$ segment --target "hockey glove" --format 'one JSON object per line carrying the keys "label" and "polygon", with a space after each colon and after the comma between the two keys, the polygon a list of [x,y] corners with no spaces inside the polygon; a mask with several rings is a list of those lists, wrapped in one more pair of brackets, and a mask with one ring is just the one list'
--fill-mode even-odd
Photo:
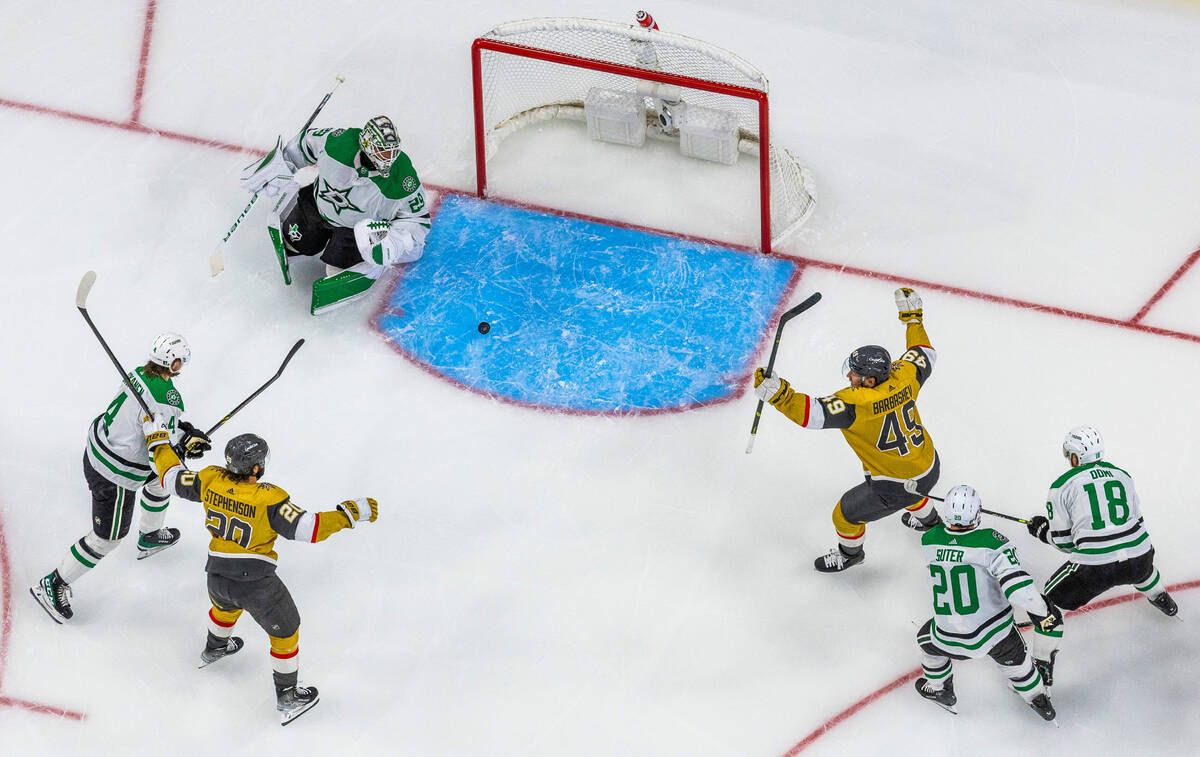
{"label": "hockey glove", "polygon": [[764,369],[757,368],[754,375],[754,392],[760,400],[771,403],[791,387],[786,380],[779,377],[773,372],[769,377],[765,375]]}
{"label": "hockey glove", "polygon": [[1061,611],[1051,602],[1049,598],[1044,595],[1042,597],[1046,604],[1048,611],[1046,615],[1041,615],[1031,612],[1029,614],[1035,632],[1044,636],[1052,636],[1061,637],[1063,623]]}
{"label": "hockey glove", "polygon": [[200,458],[212,448],[211,439],[206,433],[198,429],[189,422],[180,420],[179,427],[184,433],[179,443],[187,458],[194,459]]}
{"label": "hockey glove", "polygon": [[170,444],[170,433],[168,429],[165,417],[160,413],[155,413],[153,418],[143,417],[143,430],[148,450],[152,453],[155,448],[164,444]]}
{"label": "hockey glove", "polygon": [[1049,520],[1044,516],[1038,515],[1030,519],[1027,524],[1027,529],[1031,535],[1045,543],[1049,544]]}
{"label": "hockey glove", "polygon": [[923,315],[922,300],[918,292],[910,288],[902,287],[895,290],[895,302],[898,309],[898,316],[900,321],[906,323],[921,323]]}
{"label": "hockey glove", "polygon": [[355,527],[357,523],[362,521],[373,522],[378,519],[378,502],[370,497],[344,501],[338,504],[337,509],[349,519],[351,528]]}
{"label": "hockey glove", "polygon": [[283,192],[293,180],[295,169],[286,159],[281,139],[277,137],[275,145],[265,157],[247,166],[242,170],[240,181],[243,188],[252,194],[263,194],[273,197]]}

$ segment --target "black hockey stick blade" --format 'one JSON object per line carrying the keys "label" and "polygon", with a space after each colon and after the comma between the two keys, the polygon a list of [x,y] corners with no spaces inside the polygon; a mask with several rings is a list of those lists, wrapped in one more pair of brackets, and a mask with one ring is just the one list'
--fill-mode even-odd
{"label": "black hockey stick blade", "polygon": [[[784,325],[793,318],[808,310],[820,300],[822,296],[820,292],[815,292],[802,302],[786,311],[780,316],[772,349],[766,369],[766,375],[770,375],[773,369],[781,338]],[[761,413],[765,403],[761,399],[757,404],[748,443],[746,449],[746,454],[751,454],[755,443],[757,430],[761,417]]]}
{"label": "black hockey stick blade", "polygon": [[279,378],[290,361],[306,340],[301,338],[291,348],[277,371],[274,375],[206,432],[206,436],[210,436],[222,426]]}

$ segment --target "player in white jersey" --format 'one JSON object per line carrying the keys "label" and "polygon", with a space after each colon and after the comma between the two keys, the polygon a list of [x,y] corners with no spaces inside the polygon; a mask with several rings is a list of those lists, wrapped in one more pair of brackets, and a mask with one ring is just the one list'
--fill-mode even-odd
{"label": "player in white jersey", "polygon": [[932,583],[935,615],[918,632],[917,642],[921,650],[923,676],[915,682],[918,693],[952,712],[957,700],[953,687],[953,660],[973,659],[987,655],[1003,667],[1014,691],[1044,719],[1054,720],[1055,712],[1039,674],[1014,623],[1012,605],[1020,606],[1030,615],[1036,634],[1061,635],[1062,619],[1038,592],[1033,580],[1022,567],[1015,548],[1004,535],[991,528],[978,529],[982,502],[973,488],[961,484],[950,490],[941,509],[942,523],[927,530],[921,540]]}
{"label": "player in white jersey", "polygon": [[[92,496],[92,529],[70,547],[58,567],[29,590],[56,623],[72,619],[73,613],[70,604],[71,586],[116,547],[129,531],[136,501],[140,502],[138,560],[173,546],[180,539],[179,529],[162,527],[170,494],[160,485],[152,465],[143,430],[144,411],[124,383],[116,397],[90,425],[83,463],[83,473]],[[190,359],[190,347],[181,335],[165,332],[154,339],[148,361],[127,375],[130,383],[152,412],[162,414],[172,433],[171,441],[189,457],[199,458],[212,447],[207,435],[182,419],[185,404],[173,381]]]}
{"label": "player in white jersey", "polygon": [[[1168,616],[1177,615],[1178,607],[1167,591],[1154,563],[1154,550],[1145,526],[1133,480],[1127,472],[1103,460],[1104,444],[1100,432],[1093,426],[1085,425],[1070,429],[1064,440],[1062,453],[1072,467],[1052,483],[1047,497],[1046,514],[1033,517],[1028,524],[1030,534],[1072,556],[1046,582],[1047,597],[1061,612],[1078,609],[1106,590],[1123,585],[1132,585],[1158,609]],[[1035,646],[1037,663],[1048,686],[1053,682],[1053,665],[1061,639],[1057,637]]]}
{"label": "player in white jersey", "polygon": [[[267,156],[244,169],[241,184],[248,191],[277,197],[269,232],[287,285],[291,283],[289,259],[296,256],[319,256],[326,266],[325,277],[314,282],[310,312],[315,315],[362,297],[388,266],[412,262],[421,257],[432,220],[423,187],[408,155],[402,151],[394,124],[386,115],[371,118],[362,129],[307,129],[285,145],[280,138]],[[317,176],[313,183],[301,188],[293,178],[295,171],[304,166],[317,166]]]}

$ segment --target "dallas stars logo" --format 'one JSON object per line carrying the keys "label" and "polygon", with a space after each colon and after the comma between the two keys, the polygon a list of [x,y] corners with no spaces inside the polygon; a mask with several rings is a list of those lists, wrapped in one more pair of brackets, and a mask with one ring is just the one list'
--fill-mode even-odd
{"label": "dallas stars logo", "polygon": [[287,233],[290,240],[297,243],[303,236],[298,224],[291,224],[288,228]]}
{"label": "dallas stars logo", "polygon": [[347,210],[362,213],[362,209],[353,204],[349,199],[350,187],[341,189],[330,186],[328,182],[321,178],[321,187],[317,194],[318,197],[333,206],[334,211],[339,215],[343,210]]}

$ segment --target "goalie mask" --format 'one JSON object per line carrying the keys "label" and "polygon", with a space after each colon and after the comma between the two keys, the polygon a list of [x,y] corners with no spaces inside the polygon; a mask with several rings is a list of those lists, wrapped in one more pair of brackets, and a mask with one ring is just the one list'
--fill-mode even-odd
{"label": "goalie mask", "polygon": [[362,129],[359,138],[360,148],[383,177],[389,176],[390,168],[400,153],[400,141],[393,123],[389,117],[380,115],[370,119]]}

